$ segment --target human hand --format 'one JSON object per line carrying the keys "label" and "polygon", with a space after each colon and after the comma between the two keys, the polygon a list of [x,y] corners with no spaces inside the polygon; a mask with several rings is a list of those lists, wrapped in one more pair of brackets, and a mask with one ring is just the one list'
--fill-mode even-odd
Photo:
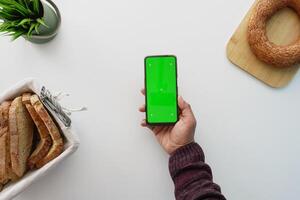
{"label": "human hand", "polygon": [[[178,105],[180,110],[179,121],[175,125],[169,126],[171,125],[161,126],[151,126],[147,124],[145,119],[142,119],[141,126],[150,128],[154,134],[157,140],[164,149],[168,154],[172,154],[175,150],[190,143],[194,141],[194,136],[196,125],[196,120],[193,113],[190,105],[187,102],[186,103],[180,95],[178,98]],[[145,105],[142,105],[139,109],[140,112],[145,112]],[[141,90],[143,95],[145,95],[145,89]]]}

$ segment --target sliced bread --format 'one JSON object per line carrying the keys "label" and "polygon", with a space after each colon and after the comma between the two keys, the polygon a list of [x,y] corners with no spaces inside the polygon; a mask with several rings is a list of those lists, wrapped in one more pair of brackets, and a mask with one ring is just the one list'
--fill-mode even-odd
{"label": "sliced bread", "polygon": [[55,158],[62,153],[63,149],[63,138],[62,138],[58,128],[47,111],[46,109],[40,101],[38,96],[34,94],[34,95],[31,96],[31,103],[33,106],[35,110],[44,123],[48,130],[52,139],[52,145],[48,153],[44,158],[37,162],[36,166],[38,167],[38,168],[43,166]]}
{"label": "sliced bread", "polygon": [[8,182],[10,178],[9,171],[10,162],[9,145],[9,140],[8,121],[8,113],[10,105],[10,102],[6,101],[7,102],[3,102],[0,106],[0,184],[3,185],[7,183]]}
{"label": "sliced bread", "polygon": [[9,111],[11,103],[10,101],[4,101],[0,106],[0,157],[1,163],[0,170],[0,174],[1,184],[5,184],[11,180],[15,181],[19,178],[13,173],[11,164],[10,149],[10,142],[9,121]]}
{"label": "sliced bread", "polygon": [[26,108],[22,102],[22,97],[17,97],[12,101],[11,106],[9,110],[9,122],[10,144],[10,151],[12,170],[19,178],[22,177],[27,170],[27,160],[30,155],[32,146],[33,135],[34,129],[34,125],[32,120]]}
{"label": "sliced bread", "polygon": [[30,101],[31,95],[33,94],[29,93],[24,93],[22,96],[22,101],[23,103],[26,107],[37,128],[39,135],[40,140],[39,141],[36,148],[30,156],[28,160],[28,166],[31,170],[35,166],[37,162],[44,158],[47,154],[52,144],[52,140],[50,136],[49,132],[45,124],[35,110]]}

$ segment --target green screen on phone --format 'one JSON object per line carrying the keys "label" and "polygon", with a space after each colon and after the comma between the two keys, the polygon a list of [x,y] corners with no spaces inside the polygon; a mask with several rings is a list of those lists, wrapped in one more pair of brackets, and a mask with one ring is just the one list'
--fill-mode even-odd
{"label": "green screen on phone", "polygon": [[145,72],[146,110],[146,120],[148,124],[155,124],[176,123],[178,119],[177,100],[177,62],[175,56],[151,56],[145,58]]}

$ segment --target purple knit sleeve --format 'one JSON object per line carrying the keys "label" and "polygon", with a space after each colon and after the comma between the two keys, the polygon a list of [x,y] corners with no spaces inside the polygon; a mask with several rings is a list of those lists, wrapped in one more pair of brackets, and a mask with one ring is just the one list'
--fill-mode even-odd
{"label": "purple knit sleeve", "polygon": [[213,182],[212,172],[210,167],[205,163],[205,159],[203,151],[200,146],[196,143],[191,143],[176,150],[171,156],[169,160],[169,167],[170,173],[175,185],[175,194],[176,200],[225,200],[225,197],[221,194],[221,190],[219,186]]}

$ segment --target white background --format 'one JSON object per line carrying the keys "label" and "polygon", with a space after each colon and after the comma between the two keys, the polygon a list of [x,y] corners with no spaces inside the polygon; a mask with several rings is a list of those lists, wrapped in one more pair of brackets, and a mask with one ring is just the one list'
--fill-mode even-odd
{"label": "white background", "polygon": [[299,121],[300,105],[300,72],[290,84],[282,89],[273,89],[266,86],[230,63],[225,56],[225,49],[227,42],[253,2],[249,0],[206,1],[192,0],[151,0],[113,0],[107,1],[97,0],[57,0],[56,2],[62,13],[63,23],[57,39],[45,45],[35,45],[20,39],[11,43],[7,37],[0,37],[1,67],[0,92],[25,77],[36,77],[53,91],[63,90],[73,95],[64,101],[70,107],[85,105],[90,109],[86,112],[73,114],[73,125],[81,139],[81,146],[75,154],[34,184],[18,197],[17,200],[50,200],[54,199],[69,200],[95,199],[112,200],[174,200],[173,186],[168,170],[168,157],[156,142],[152,134],[138,125],[144,116],[136,111],[144,100],[139,91],[143,84],[143,60],[145,56],[156,54],[175,54],[178,58],[179,92],[186,100],[190,102],[198,120],[196,139],[205,150],[207,161],[213,169],[215,182],[219,183],[226,198],[233,200],[267,200],[297,199],[299,194],[300,172],[299,154],[300,150],[300,125]]}

